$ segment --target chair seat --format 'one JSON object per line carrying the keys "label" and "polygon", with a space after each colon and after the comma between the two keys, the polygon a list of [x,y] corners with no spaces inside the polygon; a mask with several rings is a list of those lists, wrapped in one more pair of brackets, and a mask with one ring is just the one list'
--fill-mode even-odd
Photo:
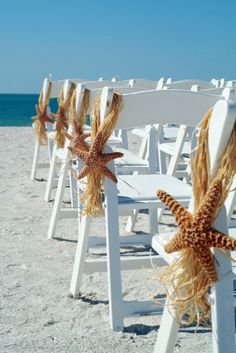
{"label": "chair seat", "polygon": [[[163,152],[164,152],[170,155],[173,155],[175,150],[175,142],[169,142],[165,143],[161,143],[159,146],[159,149]],[[185,142],[183,147],[181,155],[185,157],[189,158],[190,150],[190,146],[189,142]]]}
{"label": "chair seat", "polygon": [[180,201],[183,205],[188,205],[190,199],[192,194],[191,187],[182,181],[172,176],[164,175],[118,175],[118,198],[119,206],[127,207],[129,205],[137,209],[141,207],[140,204],[147,207],[157,208],[164,207],[163,203],[160,201],[156,195],[159,189],[166,190],[170,194]]}
{"label": "chair seat", "polygon": [[232,238],[236,238],[236,228],[229,228],[228,231],[229,236],[234,237]]}
{"label": "chair seat", "polygon": [[164,139],[169,141],[171,140],[174,140],[175,142],[178,133],[179,127],[169,126],[165,126],[163,127]]}
{"label": "chair seat", "polygon": [[65,148],[57,148],[55,151],[55,153],[58,159],[59,158],[60,160],[64,160],[66,159],[68,150]]}
{"label": "chair seat", "polygon": [[125,172],[124,175],[128,171],[147,171],[148,169],[148,162],[143,159],[139,158],[137,155],[126,149],[122,148],[115,148],[115,152],[121,152],[125,155],[124,156],[115,160],[115,162],[116,168],[118,172],[123,170]]}
{"label": "chair seat", "polygon": [[52,130],[54,131],[47,132],[47,135],[50,140],[55,140],[56,132],[56,130]]}
{"label": "chair seat", "polygon": [[[175,140],[178,132],[179,127],[169,126],[164,126],[163,129],[164,134],[164,138],[168,140]],[[133,128],[132,133],[142,138],[144,138],[145,137],[147,132],[145,128],[141,128],[139,129],[134,129]]]}
{"label": "chair seat", "polygon": [[117,136],[113,135],[111,135],[108,141],[108,144],[111,145],[118,146],[122,146],[123,144],[123,142],[121,138]]}
{"label": "chair seat", "polygon": [[[147,162],[128,150],[121,148],[115,148],[115,151],[124,153],[124,157],[115,160],[117,171],[125,171],[125,173],[130,172],[136,171],[141,172],[147,172],[148,170],[148,166]],[[65,160],[67,156],[67,150],[64,148],[57,148],[55,152],[57,157],[61,160]],[[115,142],[113,140],[113,138],[111,142]]]}
{"label": "chair seat", "polygon": [[146,136],[146,131],[145,127],[141,128],[132,129],[132,133],[135,134],[135,135],[140,137],[143,138]]}
{"label": "chair seat", "polygon": [[160,235],[158,234],[152,237],[152,241],[151,245],[154,251],[156,251],[167,263],[168,264],[172,263],[178,256],[178,253],[175,253],[169,254],[165,252],[164,247],[173,237],[175,234],[175,232],[173,231],[171,232],[161,233]]}

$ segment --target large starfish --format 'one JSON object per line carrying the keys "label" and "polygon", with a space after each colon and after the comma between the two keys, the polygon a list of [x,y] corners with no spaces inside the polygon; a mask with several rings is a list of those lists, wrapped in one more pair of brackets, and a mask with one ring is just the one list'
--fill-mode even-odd
{"label": "large starfish", "polygon": [[35,107],[37,114],[37,116],[34,116],[32,119],[39,122],[43,127],[45,130],[46,128],[46,122],[53,123],[53,120],[48,116],[47,109],[47,105],[44,105],[42,109],[40,108],[38,104],[36,104]]}
{"label": "large starfish", "polygon": [[230,250],[236,249],[236,240],[216,230],[212,226],[216,209],[220,198],[222,187],[222,182],[218,179],[213,181],[195,214],[192,214],[188,211],[171,196],[166,192],[161,190],[157,192],[157,195],[163,203],[165,203],[170,209],[175,217],[176,221],[179,226],[179,230],[172,240],[165,245],[165,252],[170,253],[189,248],[191,248],[195,254],[198,261],[204,270],[206,274],[212,283],[217,282],[217,275],[213,258],[210,248],[215,247]]}
{"label": "large starfish", "polygon": [[90,151],[83,151],[80,149],[75,149],[69,148],[73,153],[84,161],[85,165],[81,172],[80,172],[77,179],[81,179],[86,176],[90,174],[95,172],[103,175],[109,178],[114,182],[117,183],[117,179],[115,175],[105,166],[110,161],[123,156],[123,153],[119,152],[115,152],[111,153],[103,154],[99,151],[101,146],[102,132],[98,132],[89,150]]}

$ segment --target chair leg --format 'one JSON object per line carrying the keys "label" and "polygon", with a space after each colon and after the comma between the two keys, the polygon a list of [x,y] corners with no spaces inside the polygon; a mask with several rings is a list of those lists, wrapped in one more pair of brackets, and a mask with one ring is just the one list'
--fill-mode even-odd
{"label": "chair leg", "polygon": [[36,138],[35,147],[33,161],[31,173],[31,180],[34,180],[36,177],[38,161],[39,159],[40,145],[37,139]]}
{"label": "chair leg", "polygon": [[153,353],[172,353],[174,350],[175,345],[179,327],[177,323],[171,315],[167,306],[165,306],[164,311],[162,315],[158,336],[156,343],[155,348]]}
{"label": "chair leg", "polygon": [[139,158],[145,159],[147,151],[147,139],[145,136],[142,140],[139,151],[138,156],[139,154]]}
{"label": "chair leg", "polygon": [[149,209],[149,232],[150,234],[154,234],[158,233],[158,216],[157,214],[158,210],[156,209]]}
{"label": "chair leg", "polygon": [[109,308],[110,324],[113,331],[122,331],[123,329],[124,310],[122,296],[121,272],[120,253],[120,246],[119,223],[117,193],[116,188],[115,191],[111,180],[105,179],[104,185],[105,193],[105,212],[106,234],[107,262],[108,289],[109,303]]}
{"label": "chair leg", "polygon": [[[212,291],[212,303],[211,307],[212,323],[212,331],[213,349],[213,353],[223,353],[227,352],[234,353],[236,352],[235,339],[235,321],[234,314],[233,291],[233,274],[230,275],[231,267],[230,259],[227,259],[228,263],[228,275],[215,285]],[[222,263],[225,262],[226,264],[226,259],[224,259],[220,265],[223,267]],[[221,253],[220,256],[225,257]],[[219,260],[219,257],[216,259]]]}
{"label": "chair leg", "polygon": [[158,223],[160,223],[164,212],[164,208],[160,208],[158,209],[157,210],[157,215]]}
{"label": "chair leg", "polygon": [[82,283],[82,277],[84,270],[85,259],[88,247],[89,234],[90,230],[91,221],[91,217],[87,216],[88,215],[84,215],[81,217],[81,221],[79,227],[79,233],[77,246],[73,269],[72,278],[71,277],[70,292],[74,299],[75,298],[79,296],[79,290]]}
{"label": "chair leg", "polygon": [[71,170],[69,170],[69,175],[70,187],[70,191],[71,207],[75,209],[78,208],[78,199],[77,186],[77,182],[74,176],[73,175],[73,171]]}
{"label": "chair leg", "polygon": [[129,216],[127,221],[126,228],[126,232],[133,232],[134,230],[135,225],[137,218],[138,214],[138,210],[133,210],[133,212],[131,216]]}
{"label": "chair leg", "polygon": [[[149,209],[149,233],[154,234],[158,233],[158,222],[159,220],[157,214],[158,210],[154,209]],[[139,210],[134,210],[132,215],[128,217],[127,223],[126,226],[126,231],[129,232],[135,231],[134,230],[134,228],[137,218]]]}
{"label": "chair leg", "polygon": [[46,187],[44,198],[45,201],[48,202],[50,201],[51,197],[51,193],[54,185],[54,181],[56,174],[57,161],[58,159],[56,155],[55,150],[54,150],[50,164],[50,170],[49,168],[48,178],[47,182]]}
{"label": "chair leg", "polygon": [[48,151],[49,161],[51,161],[53,153],[54,141],[54,140],[48,138]]}
{"label": "chair leg", "polygon": [[[62,166],[60,172],[57,189],[56,192],[55,199],[49,225],[48,232],[48,238],[50,239],[54,237],[58,220],[59,219],[61,207],[66,185],[67,177],[69,166],[69,161],[66,161]],[[53,181],[53,176],[52,179]]]}
{"label": "chair leg", "polygon": [[167,172],[167,166],[165,153],[163,153],[158,147],[158,162],[160,173],[161,174],[166,174]]}
{"label": "chair leg", "polygon": [[123,129],[121,130],[122,146],[123,148],[128,149],[128,139],[127,130]]}
{"label": "chair leg", "polygon": [[175,150],[173,155],[171,156],[170,161],[168,165],[167,172],[165,172],[169,175],[175,175],[180,156],[181,156],[181,152],[183,148],[187,133],[187,126],[185,125],[180,125],[175,145]]}

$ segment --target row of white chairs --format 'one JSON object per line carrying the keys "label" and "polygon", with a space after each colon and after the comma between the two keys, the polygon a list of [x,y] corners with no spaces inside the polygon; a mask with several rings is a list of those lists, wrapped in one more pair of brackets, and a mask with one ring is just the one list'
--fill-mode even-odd
{"label": "row of white chairs", "polygon": [[[71,197],[73,209],[72,210],[67,208],[62,209],[62,203],[68,172],[71,173],[70,162],[70,154],[67,148],[69,140],[64,150],[55,148],[52,158],[45,194],[45,201],[49,201],[52,197],[52,192],[54,184],[56,168],[58,160],[64,163],[62,168],[61,168],[58,187],[56,191],[54,206],[49,226],[48,235],[49,238],[54,237],[58,220],[64,217],[77,217],[77,194],[73,192]],[[124,153],[124,157],[116,162],[116,169],[124,174],[132,172],[137,172],[143,174],[155,174],[158,170],[158,166],[157,156],[158,152],[165,143],[157,143],[158,139],[160,141],[162,127],[161,123],[146,127],[146,135],[143,135],[143,141],[145,141],[148,147],[146,149],[146,156],[141,156],[144,158],[139,158],[129,151],[130,150],[120,148],[117,150]],[[187,127],[182,125],[179,128],[173,127],[165,129],[165,131],[171,130],[175,132],[179,129],[176,141],[167,144],[171,156],[167,173],[162,171],[162,174],[175,175],[178,163],[180,159],[182,150],[187,132]],[[82,98],[84,90],[98,85],[97,82],[91,82],[77,87],[78,94],[77,98],[77,102],[82,102]],[[127,225],[127,230],[132,231],[134,227],[137,212],[134,212],[133,216],[129,218],[129,222]],[[139,90],[136,88],[125,88],[116,86],[116,90],[122,93],[131,93]],[[157,230],[157,220],[154,213],[150,219],[150,230],[154,231]],[[90,110],[91,108],[93,99],[100,91],[101,89],[91,90],[90,101]],[[222,93],[222,88],[214,89],[214,93]],[[191,86],[188,81],[186,84],[187,88]],[[79,111],[79,104],[76,109]],[[181,87],[184,85],[181,81]]]}
{"label": "row of white chairs", "polygon": [[[135,210],[146,209],[155,214],[157,208],[163,208],[163,204],[155,197],[157,189],[164,189],[184,204],[188,205],[191,195],[191,187],[172,175],[123,175],[119,175],[117,186],[105,178],[104,182],[106,242],[99,238],[92,238],[89,231],[92,218],[85,215],[80,216],[78,241],[70,290],[73,296],[77,297],[82,281],[82,275],[90,272],[108,270],[108,283],[111,327],[115,330],[122,330],[124,317],[139,313],[158,312],[160,308],[151,301],[137,302],[127,302],[122,300],[121,269],[131,269],[150,266],[149,261],[146,257],[135,259],[120,260],[119,214],[130,214]],[[138,128],[146,125],[153,126],[162,126],[167,123],[195,127],[209,107],[214,106],[213,116],[211,126],[213,132],[210,139],[212,161],[212,169],[215,165],[218,157],[226,144],[234,122],[235,106],[229,103],[230,99],[234,100],[234,93],[228,89],[224,91],[223,95],[172,89],[172,86],[167,89],[135,92],[131,92],[127,89],[119,88],[123,96],[123,107],[116,128],[121,129],[127,129]],[[156,352],[172,352],[178,328],[166,309],[163,316]],[[152,245],[159,253],[153,261],[162,266],[170,261],[163,249],[163,242],[160,241],[162,235],[154,236],[152,231],[149,236],[141,237],[136,236],[122,237],[126,246],[129,242],[143,244],[152,239]],[[107,261],[96,260],[90,261],[85,257],[89,246],[100,245],[105,243],[107,247]],[[102,88],[101,119],[104,119],[112,100],[114,88]],[[216,312],[214,328],[217,333],[218,346],[225,345],[224,333],[219,332],[220,322],[224,318],[224,314],[217,306],[217,311],[212,304],[213,314]],[[228,341],[227,346],[232,352],[232,303],[229,298],[227,307],[230,312],[227,337]],[[220,283],[216,286],[215,293],[216,298],[221,298],[221,290],[227,290],[231,299],[232,280],[230,279],[224,283]],[[90,85],[85,83],[77,87],[77,109],[80,110],[80,104],[85,88]],[[229,270],[230,262],[226,259],[220,259],[221,268]],[[67,173],[65,173],[63,181],[60,173],[58,189],[64,190],[65,182]],[[234,202],[231,200],[227,210],[229,219],[233,209]],[[213,137],[216,127],[222,132],[221,137],[217,132],[217,138]],[[225,229],[226,217],[221,217],[220,221]],[[112,161],[109,166],[115,174],[115,168]],[[180,153],[182,153],[184,137],[181,141]],[[63,168],[71,160],[67,158]],[[111,151],[111,147],[107,147],[107,151]],[[167,334],[162,333],[167,329]],[[217,342],[215,337],[212,342]],[[80,162],[77,168],[81,168]]]}
{"label": "row of white chairs", "polygon": [[[63,89],[65,100],[69,93],[71,83],[77,84],[81,83],[89,85],[90,89],[98,89],[107,86],[113,87],[132,88],[136,87],[137,90],[156,89],[159,84],[159,86],[163,85],[164,79],[160,79],[159,81],[155,81],[138,79],[134,80],[134,79],[122,81],[111,80],[111,81],[100,80],[94,81],[89,81],[82,79],[75,79],[54,81],[49,78],[44,79],[42,90],[43,94],[43,101],[45,101],[48,95],[50,86],[50,99],[59,97],[61,91]],[[41,147],[36,139],[34,155],[31,173],[31,180],[36,179],[37,175],[37,168],[48,168],[50,163],[42,163],[39,161],[40,155],[40,149]],[[53,140],[54,136],[52,132],[53,128],[53,124],[47,123],[48,135],[49,139],[48,143],[49,151],[49,160],[51,160],[52,154],[53,144]]]}
{"label": "row of white chairs", "polygon": [[[126,151],[125,152],[125,157],[119,164],[119,168],[125,168],[125,172],[133,171],[153,173],[157,171],[159,163],[156,157],[157,153],[153,146],[156,146],[155,139],[155,135],[160,137],[161,126],[160,125],[154,127],[157,129],[156,133],[153,127],[147,127],[146,135],[143,138],[145,146],[145,154],[141,153],[141,158],[138,158]],[[128,90],[129,92],[147,89],[147,88],[151,89],[155,87],[163,87],[164,79],[160,79],[157,84],[157,81],[135,80],[114,82],[100,81],[102,82],[97,81],[84,83],[84,86],[90,89],[97,89],[93,94],[97,94],[99,89],[108,84],[124,92]],[[60,150],[55,149],[55,153],[52,154],[51,148],[52,144],[52,140],[50,137],[54,135],[50,132],[49,137],[50,157],[52,156],[52,161],[49,174],[45,196],[45,200],[49,201],[51,197],[51,192],[54,185],[57,160],[60,159],[68,158],[68,153],[64,153]],[[206,88],[213,87],[212,83],[206,83],[201,81],[187,80],[173,83],[174,87],[186,87],[187,89],[193,85]],[[53,96],[58,93],[59,96],[59,88],[62,82],[51,82],[52,87],[51,91]],[[53,217],[52,225],[49,230],[49,237],[54,236],[55,228],[54,226],[59,210],[57,210]],[[63,87],[65,98],[68,93],[72,81],[66,80]],[[172,157],[171,162],[175,161],[173,172],[168,174],[173,175],[176,169],[179,153]],[[45,98],[47,95],[47,90],[49,86],[49,80],[45,80],[43,86]],[[76,198],[73,192],[71,198],[72,204],[76,207],[77,205]],[[34,160],[32,172],[32,177],[35,173],[35,160]],[[36,141],[35,151],[38,151],[40,147]],[[127,149],[127,137],[125,140],[125,144],[123,139],[123,144]],[[114,139],[116,144],[122,141],[120,140]],[[128,230],[132,230],[133,226],[130,225]],[[71,183],[73,186],[73,178],[70,178]],[[68,210],[66,210],[67,218],[69,214]],[[78,80],[73,80],[73,82],[81,82]],[[65,164],[65,170],[69,166]],[[63,174],[65,177],[66,171],[64,170]],[[73,190],[74,186],[70,189]],[[49,132],[51,129],[49,126]],[[147,150],[147,144],[149,147]]]}
{"label": "row of white chairs", "polygon": [[[166,89],[170,88],[183,89],[190,89],[192,88],[196,90],[220,88],[225,86],[232,86],[234,82],[230,81],[226,83],[223,79],[219,80],[214,79],[210,82],[201,81],[193,80],[173,81],[170,79],[166,79],[162,78],[157,81],[138,79],[133,79],[122,81],[117,81],[115,78],[110,81],[106,81],[102,79],[93,82],[93,83],[83,79],[76,79],[53,81],[51,77],[44,80],[42,89],[44,102],[48,94],[49,87],[49,83],[51,83],[50,99],[59,97],[61,91],[63,88],[65,99],[69,91],[69,82],[72,82],[76,84],[82,83],[86,84],[86,83],[90,84],[91,89],[98,89],[106,86],[115,87],[129,87],[138,89],[142,90],[153,89]],[[42,163],[39,161],[40,155],[40,146],[36,140],[33,162],[31,173],[31,179],[34,180],[37,176],[37,168],[44,168],[50,165],[47,163]],[[49,133],[49,141],[48,145],[49,149],[49,161],[52,156],[53,139],[54,135]],[[47,127],[50,133],[52,129],[51,124],[47,124]]]}

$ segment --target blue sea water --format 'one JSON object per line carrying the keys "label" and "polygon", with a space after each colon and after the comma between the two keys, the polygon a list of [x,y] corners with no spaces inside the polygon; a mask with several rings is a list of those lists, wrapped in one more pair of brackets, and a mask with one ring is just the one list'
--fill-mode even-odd
{"label": "blue sea water", "polygon": [[[35,104],[37,104],[39,96],[38,94],[0,94],[0,126],[32,126],[32,121],[31,117],[36,115]],[[52,112],[57,112],[57,99],[51,99],[50,103],[50,107]]]}

